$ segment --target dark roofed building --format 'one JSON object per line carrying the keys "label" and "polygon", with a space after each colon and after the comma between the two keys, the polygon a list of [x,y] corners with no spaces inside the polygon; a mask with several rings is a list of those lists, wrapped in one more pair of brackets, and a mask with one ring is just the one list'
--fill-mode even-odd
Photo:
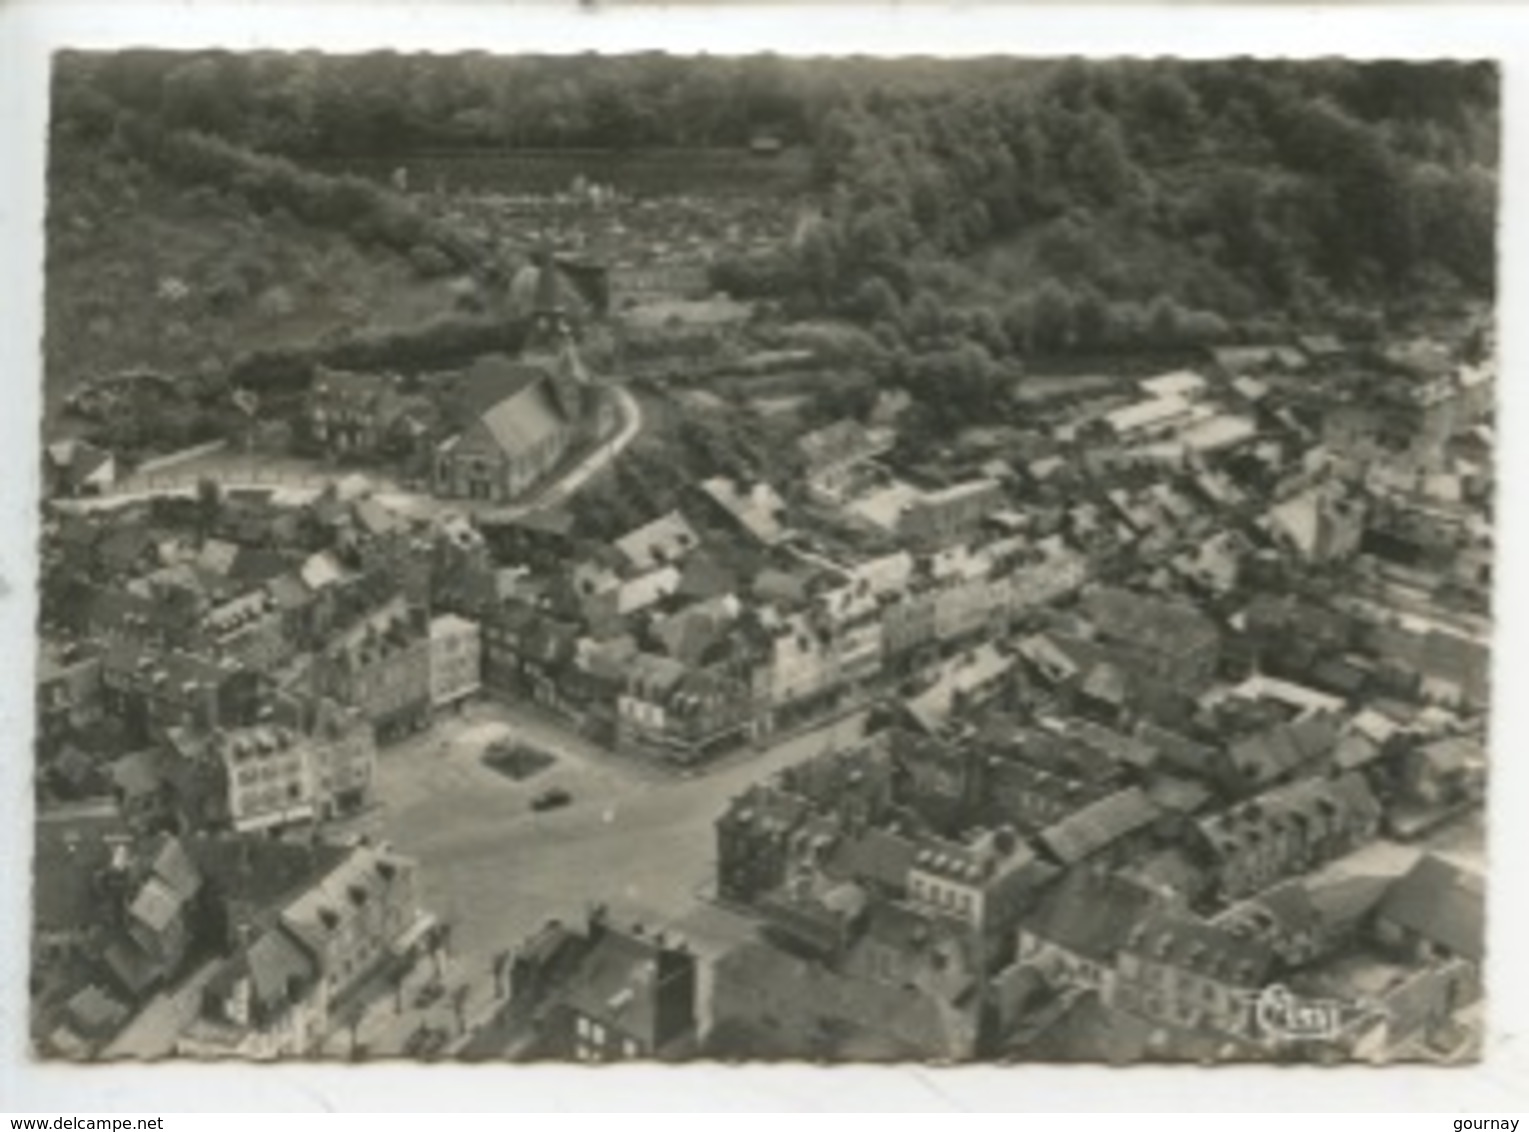
{"label": "dark roofed building", "polygon": [[437,450],[434,481],[438,495],[501,503],[516,499],[554,467],[570,446],[575,419],[566,416],[552,388],[550,373],[542,367],[513,362],[500,354],[480,358],[467,375],[462,396],[474,418],[464,432],[444,442]]}
{"label": "dark roofed building", "polygon": [[1434,854],[1426,854],[1390,888],[1375,913],[1375,932],[1382,943],[1422,958],[1459,957],[1480,965],[1485,953],[1485,880]]}
{"label": "dark roofed building", "polygon": [[1161,809],[1141,787],[1131,786],[1110,794],[1079,809],[1041,832],[1038,840],[1058,862],[1070,866],[1108,850],[1117,849],[1151,826],[1162,814]]}
{"label": "dark roofed building", "polygon": [[1276,955],[1272,947],[1261,939],[1245,937],[1175,909],[1149,916],[1134,928],[1121,950],[1111,1004],[1153,1020],[1169,1022],[1188,1029],[1251,1040],[1256,1034],[1256,1021],[1249,994],[1264,987],[1274,976]]}
{"label": "dark roofed building", "polygon": [[1220,633],[1215,623],[1194,607],[1186,603],[1108,586],[1096,588],[1084,596],[1083,607],[1102,639],[1111,645],[1117,658],[1125,659],[1145,674],[1195,692],[1203,691],[1215,677],[1219,660]]}
{"label": "dark roofed building", "polygon": [[1308,871],[1366,844],[1375,837],[1383,808],[1359,773],[1353,771],[1336,777],[1312,776],[1267,791],[1197,823],[1199,848],[1215,874],[1217,891],[1224,900],[1249,896],[1295,873]]}
{"label": "dark roofed building", "polygon": [[1086,867],[1073,869],[1041,896],[1034,909],[1024,915],[1019,926],[1017,960],[1040,970],[1053,984],[1069,988],[1104,989],[1112,982],[1117,953],[1134,929],[1158,906],[1162,898],[1151,889],[1119,875]]}
{"label": "dark roofed building", "polygon": [[583,933],[554,924],[531,938],[513,957],[510,980],[512,1004],[528,1012],[534,1033],[528,1053],[535,1056],[594,1061],[678,1058],[692,1055],[697,1034],[696,1007],[697,963],[684,941],[670,941],[637,925],[625,930],[611,925],[602,909],[592,914]]}

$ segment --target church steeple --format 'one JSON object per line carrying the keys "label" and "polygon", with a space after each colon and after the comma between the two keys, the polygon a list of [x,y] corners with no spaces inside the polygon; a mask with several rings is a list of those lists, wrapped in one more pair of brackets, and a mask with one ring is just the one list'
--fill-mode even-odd
{"label": "church steeple", "polygon": [[558,352],[571,338],[569,319],[559,274],[550,251],[543,249],[535,253],[534,262],[537,272],[532,300],[530,338],[528,349],[546,353]]}
{"label": "church steeple", "polygon": [[533,360],[548,371],[551,390],[564,417],[572,422],[582,415],[588,377],[576,348],[560,276],[550,252],[544,249],[537,252],[534,258],[536,274],[532,296],[530,327],[525,349],[526,360]]}

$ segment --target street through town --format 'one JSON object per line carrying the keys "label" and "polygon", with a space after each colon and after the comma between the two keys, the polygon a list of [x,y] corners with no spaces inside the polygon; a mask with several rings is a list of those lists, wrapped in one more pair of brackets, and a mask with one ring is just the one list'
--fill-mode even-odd
{"label": "street through town", "polygon": [[[680,933],[704,956],[749,935],[751,922],[705,903],[714,870],[714,822],[734,796],[777,771],[827,750],[852,745],[863,733],[865,714],[857,712],[791,737],[762,752],[737,755],[713,768],[682,776],[604,751],[524,708],[488,703],[444,721],[423,735],[383,751],[379,762],[379,806],[352,828],[384,839],[421,862],[421,901],[452,928],[450,978],[469,982],[468,1017],[481,1017],[493,1003],[492,961],[497,952],[512,949],[550,919],[577,922],[596,904],[607,904],[613,916]],[[483,766],[482,751],[492,739],[512,732],[559,756],[556,766],[520,784]],[[362,1039],[377,1055],[402,1042],[426,1015],[407,1008],[401,1017],[365,1027]],[[562,786],[574,796],[568,807],[544,812],[531,810],[530,799],[550,786]],[[390,997],[376,1009],[379,1016],[394,1015]],[[430,1017],[451,1015],[437,1004]]]}

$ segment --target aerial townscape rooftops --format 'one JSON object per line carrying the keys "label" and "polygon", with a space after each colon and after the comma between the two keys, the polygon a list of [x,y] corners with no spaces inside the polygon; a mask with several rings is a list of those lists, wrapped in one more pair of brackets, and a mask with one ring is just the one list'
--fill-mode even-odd
{"label": "aerial townscape rooftops", "polygon": [[[1465,1061],[1482,1048],[1497,438],[1494,297],[1496,70],[1472,63],[1101,61],[259,55],[167,53],[58,59],[50,162],[47,368],[42,435],[30,1036],[43,1058],[968,1061]],[[1343,1023],[1314,1036],[1298,1024],[1330,1008]]]}

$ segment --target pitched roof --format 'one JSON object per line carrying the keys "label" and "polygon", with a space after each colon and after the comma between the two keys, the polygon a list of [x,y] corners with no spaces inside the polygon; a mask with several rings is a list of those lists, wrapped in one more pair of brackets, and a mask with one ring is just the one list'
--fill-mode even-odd
{"label": "pitched roof", "polygon": [[564,429],[563,418],[545,384],[537,383],[528,386],[496,403],[479,415],[478,422],[496,446],[506,454],[518,454],[534,450]]}
{"label": "pitched roof", "polygon": [[288,1004],[290,990],[293,986],[311,984],[320,974],[316,958],[305,949],[282,927],[278,925],[258,936],[249,948],[245,956],[253,994],[268,1010],[278,1010]]}
{"label": "pitched roof", "polygon": [[1056,885],[1043,894],[1033,910],[1021,917],[1020,927],[1033,935],[1095,961],[1110,963],[1135,927],[1156,907],[1160,898],[1148,888],[1118,875],[1087,868],[1070,870]]}
{"label": "pitched roof", "polygon": [[32,915],[36,931],[84,931],[99,921],[100,898],[95,887],[96,874],[110,863],[115,845],[125,844],[131,835],[116,803],[91,803],[41,809],[36,816],[34,836]]}
{"label": "pitched roof", "polygon": [[615,546],[633,567],[643,570],[678,561],[699,545],[699,537],[681,512],[675,510],[632,531],[615,541]]}
{"label": "pitched roof", "polygon": [[1297,743],[1292,729],[1286,725],[1280,724],[1237,740],[1228,747],[1227,756],[1235,773],[1256,787],[1271,782],[1311,761],[1307,748]]}
{"label": "pitched roof", "polygon": [[562,416],[548,387],[550,376],[546,367],[513,360],[502,354],[489,354],[477,358],[463,376],[458,391],[458,398],[470,416],[482,425],[493,443],[506,453],[521,451],[534,447],[563,426]]}
{"label": "pitched roof", "polygon": [[162,881],[182,900],[189,899],[199,891],[202,880],[201,875],[180,840],[172,836],[165,836],[153,858],[152,867],[153,874]]}
{"label": "pitched roof", "polygon": [[1086,806],[1044,830],[1038,839],[1059,860],[1066,864],[1074,864],[1157,819],[1162,811],[1140,787],[1131,786],[1113,793]]}
{"label": "pitched roof", "polygon": [[318,591],[343,579],[346,571],[332,552],[323,551],[314,554],[303,563],[299,571],[302,582],[312,591]]}
{"label": "pitched roof", "polygon": [[168,927],[183,910],[184,901],[177,892],[157,876],[152,876],[145,882],[132,902],[129,911],[133,918],[156,932],[161,931]]}
{"label": "pitched roof", "polygon": [[1214,645],[1219,639],[1219,633],[1214,623],[1195,607],[1185,602],[1152,596],[1114,587],[1102,586],[1087,593],[1082,601],[1085,611],[1101,632],[1114,639],[1127,641],[1154,651],[1167,651],[1177,654],[1199,647]]}
{"label": "pitched roof", "polygon": [[580,1014],[652,1043],[658,1039],[657,980],[659,948],[652,942],[608,926],[555,993],[557,999]]}
{"label": "pitched roof", "polygon": [[110,764],[110,774],[114,785],[130,798],[148,795],[158,791],[164,781],[159,750],[152,748],[145,748],[125,755]]}
{"label": "pitched roof", "polygon": [[760,480],[743,492],[734,481],[724,477],[715,477],[701,483],[701,489],[752,535],[761,542],[770,545],[780,541],[785,532],[780,519],[785,511],[785,503],[772,486]]}
{"label": "pitched roof", "polygon": [[870,881],[896,891],[904,888],[918,848],[914,842],[896,834],[873,828],[860,836],[843,838],[838,844],[828,866],[831,872],[861,881]]}
{"label": "pitched roof", "polygon": [[1226,984],[1251,987],[1263,985],[1271,974],[1276,956],[1272,948],[1262,940],[1242,937],[1225,928],[1176,911],[1157,911],[1135,927],[1125,945],[1129,950],[1154,962],[1198,973]]}
{"label": "pitched roof", "polygon": [[797,446],[804,456],[809,474],[848,462],[867,458],[886,447],[884,440],[854,420],[844,419],[806,434],[797,439]]}
{"label": "pitched roof", "polygon": [[266,587],[276,603],[277,607],[283,610],[297,610],[305,607],[312,601],[312,592],[298,575],[291,573],[283,573],[270,581]]}
{"label": "pitched roof", "polygon": [[1432,853],[1422,856],[1409,872],[1394,882],[1382,901],[1377,913],[1380,918],[1403,927],[1430,941],[1448,948],[1452,953],[1480,962],[1485,952],[1485,887],[1483,879]]}
{"label": "pitched roof", "polygon": [[1313,775],[1259,794],[1243,804],[1210,816],[1197,823],[1200,832],[1213,847],[1222,850],[1240,845],[1251,831],[1259,831],[1288,817],[1307,817],[1325,810],[1334,811],[1348,819],[1372,820],[1380,815],[1381,807],[1362,776],[1356,772],[1349,772],[1333,778],[1322,775]]}

